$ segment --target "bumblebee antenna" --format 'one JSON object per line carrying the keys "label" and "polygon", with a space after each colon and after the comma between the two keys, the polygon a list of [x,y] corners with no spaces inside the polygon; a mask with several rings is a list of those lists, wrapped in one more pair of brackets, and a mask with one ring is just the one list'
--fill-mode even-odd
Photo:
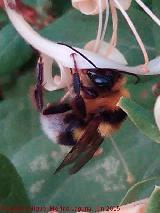
{"label": "bumblebee antenna", "polygon": [[59,42],[57,44],[63,45],[68,47],[80,55],[85,59],[97,69],[99,68],[93,63],[93,62],[80,52],[71,46],[67,44]]}

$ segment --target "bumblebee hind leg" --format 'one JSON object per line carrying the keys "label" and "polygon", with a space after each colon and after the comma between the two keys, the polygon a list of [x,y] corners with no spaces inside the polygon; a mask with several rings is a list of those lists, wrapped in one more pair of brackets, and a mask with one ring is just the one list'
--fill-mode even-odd
{"label": "bumblebee hind leg", "polygon": [[43,111],[43,115],[49,115],[53,114],[64,113],[70,111],[72,109],[69,103],[56,103],[58,104],[54,103],[56,104],[48,104],[50,105],[46,107]]}

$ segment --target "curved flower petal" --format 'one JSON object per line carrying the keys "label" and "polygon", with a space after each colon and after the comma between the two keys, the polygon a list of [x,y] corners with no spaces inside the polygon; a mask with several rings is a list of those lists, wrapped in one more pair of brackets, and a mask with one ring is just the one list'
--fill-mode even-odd
{"label": "curved flower petal", "polygon": [[154,106],[154,115],[156,123],[160,131],[160,96],[158,96]]}
{"label": "curved flower petal", "polygon": [[[125,58],[121,52],[116,48],[113,48],[113,50],[109,56],[106,53],[106,51],[109,47],[110,46],[109,43],[102,41],[99,48],[97,53],[101,56],[107,58],[111,60],[113,60],[118,63],[120,64],[127,65],[127,62]],[[84,49],[91,51],[92,51],[95,45],[96,40],[93,40],[89,42],[85,45]]]}
{"label": "curved flower petal", "polygon": [[[18,14],[15,10],[10,8],[7,3],[7,0],[4,0],[5,5],[6,7],[6,11],[12,23],[20,35],[31,45],[40,52],[52,58],[53,58],[60,63],[65,67],[67,67],[74,68],[74,64],[72,58],[69,56],[73,53],[76,53],[76,52],[67,47],[63,45],[58,44],[47,39],[41,36],[34,30],[32,28],[24,19],[22,15]],[[110,67],[114,66],[114,61],[106,60],[105,58],[101,57],[97,54],[82,49],[76,48],[74,48],[90,59],[97,67],[102,67],[100,68],[106,67]],[[82,69],[83,68],[93,68],[93,65],[92,65],[82,57],[78,54],[77,54],[76,61],[77,59],[78,68]],[[12,0],[10,0],[10,2],[15,2]]]}
{"label": "curved flower petal", "polygon": [[[35,31],[32,28],[24,19],[21,14],[17,14],[16,10],[12,9],[8,6],[8,1],[4,0],[6,11],[12,23],[21,36],[31,45],[41,53],[42,53],[52,58],[57,62],[61,64],[62,66],[70,68],[74,68],[74,64],[72,58],[69,56],[73,53],[76,53],[76,61],[79,69],[86,69],[93,68],[93,65],[91,64],[79,54],[78,54],[74,51],[66,46],[58,44],[47,39],[41,36]],[[97,67],[102,68],[107,68],[121,70],[140,75],[151,75],[160,74],[160,57],[158,57],[149,62],[148,65],[149,72],[144,72],[144,67],[141,65],[136,66],[132,67],[126,66],[118,63],[113,60],[107,59],[99,55],[89,51],[77,48],[74,48],[80,52],[92,61]],[[14,0],[10,0],[11,3],[14,3]],[[155,67],[155,63],[156,65],[158,67]]]}
{"label": "curved flower petal", "polygon": [[67,87],[71,81],[71,76],[69,68],[67,68],[63,67],[60,63],[58,65],[60,69],[60,75],[53,75],[52,72],[52,68],[54,61],[53,59],[48,56],[44,54],[41,54],[42,59],[43,63],[44,73],[44,88],[49,91],[51,91]]}

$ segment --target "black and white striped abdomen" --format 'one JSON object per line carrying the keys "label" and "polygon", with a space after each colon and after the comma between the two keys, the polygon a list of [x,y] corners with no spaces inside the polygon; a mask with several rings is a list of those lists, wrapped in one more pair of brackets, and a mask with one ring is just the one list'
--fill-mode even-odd
{"label": "black and white striped abdomen", "polygon": [[62,133],[64,133],[66,128],[67,128],[67,124],[65,124],[63,120],[64,120],[64,118],[67,113],[60,113],[58,114],[44,115],[40,115],[40,120],[42,129],[44,132],[48,137],[50,139],[55,142],[57,142],[57,137]]}

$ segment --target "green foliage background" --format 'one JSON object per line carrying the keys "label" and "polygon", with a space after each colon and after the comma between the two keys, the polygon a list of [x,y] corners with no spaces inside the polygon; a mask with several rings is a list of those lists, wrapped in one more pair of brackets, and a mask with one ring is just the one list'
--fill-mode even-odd
{"label": "green foliage background", "polygon": [[[128,183],[124,169],[117,153],[110,140],[106,138],[103,144],[103,154],[91,160],[77,175],[69,176],[66,169],[57,175],[52,174],[61,161],[64,155],[68,150],[61,147],[48,140],[41,130],[39,119],[39,115],[33,108],[29,96],[30,87],[34,85],[35,81],[35,77],[34,73],[36,64],[36,57],[32,50],[16,32],[1,9],[0,14],[1,31],[0,29],[0,81],[4,94],[4,100],[0,102],[0,204],[8,206],[26,205],[51,206],[88,206],[93,208],[97,206],[117,205],[123,199],[123,203],[127,203],[150,196],[155,184],[159,185],[160,165],[160,153],[159,149],[160,135],[154,122],[153,113],[153,107],[156,99],[152,93],[152,86],[159,81],[159,76],[141,77],[141,81],[137,84],[134,84],[134,80],[130,76],[126,85],[131,94],[131,99],[129,102],[122,98],[120,105],[129,115],[122,127],[113,137],[130,170],[135,180],[133,183]],[[44,36],[55,41],[61,41],[75,46],[82,47],[89,41],[95,38],[98,20],[97,16],[93,17],[86,16],[73,9],[68,1],[60,0],[62,1],[52,0],[50,6],[58,18],[39,32]],[[158,55],[160,50],[159,29],[137,5],[134,1],[128,12],[136,26],[144,42],[151,59]],[[135,39],[121,14],[118,13],[119,22],[118,37],[118,47],[127,59],[130,65],[135,65],[143,63],[143,58]],[[157,208],[159,200],[159,190],[155,190],[152,194],[148,211],[153,213],[153,208]],[[144,2],[160,17],[160,4],[159,0],[145,0]],[[46,94],[51,102],[58,99],[62,95],[62,91],[47,93]],[[26,0],[26,2],[36,8],[43,8],[47,1],[34,1]],[[112,31],[111,19],[107,31],[106,39],[108,42]]]}

